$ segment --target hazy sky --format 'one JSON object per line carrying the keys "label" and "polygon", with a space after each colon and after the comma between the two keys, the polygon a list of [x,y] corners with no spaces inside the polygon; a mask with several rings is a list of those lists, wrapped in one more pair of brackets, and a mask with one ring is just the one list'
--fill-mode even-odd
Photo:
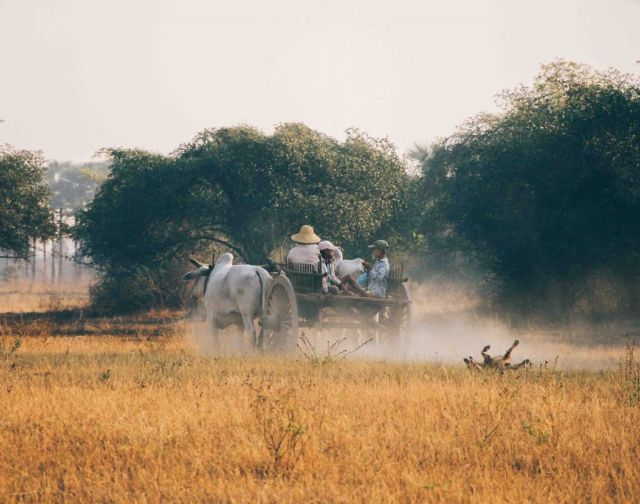
{"label": "hazy sky", "polygon": [[473,113],[493,109],[495,92],[532,79],[541,63],[564,58],[603,68],[611,66],[627,72],[640,72],[640,0],[510,0],[372,1],[341,1],[87,0],[0,0],[0,119],[0,142],[23,148],[40,149],[50,159],[86,161],[102,146],[140,147],[167,153],[204,128],[249,123],[269,132],[277,123],[298,121],[342,139],[344,130],[352,125],[376,136],[387,136],[403,151],[450,134],[455,126]]}

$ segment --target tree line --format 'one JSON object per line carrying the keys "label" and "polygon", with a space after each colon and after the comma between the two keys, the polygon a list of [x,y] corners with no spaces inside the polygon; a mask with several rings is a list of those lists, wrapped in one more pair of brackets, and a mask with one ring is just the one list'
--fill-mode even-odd
{"label": "tree line", "polygon": [[[229,250],[244,261],[260,264],[286,246],[288,237],[303,223],[313,224],[322,236],[341,245],[350,257],[367,253],[363,247],[373,238],[383,237],[389,240],[395,257],[412,265],[414,278],[442,274],[482,284],[487,306],[527,317],[542,315],[560,317],[577,310],[591,317],[633,312],[640,304],[638,288],[640,236],[637,230],[640,214],[640,85],[635,78],[613,71],[599,72],[585,66],[562,61],[543,66],[534,83],[499,94],[499,112],[473,116],[448,137],[412,153],[412,162],[400,156],[391,143],[351,129],[342,142],[300,124],[280,124],[270,136],[249,126],[205,130],[167,156],[140,150],[106,149],[110,170],[94,197],[78,215],[73,234],[82,244],[83,258],[100,270],[100,281],[93,293],[96,305],[117,310],[181,304],[180,276],[190,253],[206,257],[216,250]],[[0,183],[3,199],[31,201],[0,220],[0,248],[20,253],[24,237],[47,234],[46,192],[41,158],[5,147],[0,153]],[[24,180],[6,187],[3,178]]]}

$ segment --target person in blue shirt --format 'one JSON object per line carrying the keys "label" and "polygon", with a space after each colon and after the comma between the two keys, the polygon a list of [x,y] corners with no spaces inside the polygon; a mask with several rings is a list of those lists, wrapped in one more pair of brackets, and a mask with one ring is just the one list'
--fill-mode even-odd
{"label": "person in blue shirt", "polygon": [[386,240],[377,240],[369,246],[372,250],[375,261],[373,264],[363,260],[363,265],[365,272],[358,278],[358,282],[366,291],[367,295],[383,298],[386,296],[387,284],[390,268],[389,262],[386,256],[389,246]]}

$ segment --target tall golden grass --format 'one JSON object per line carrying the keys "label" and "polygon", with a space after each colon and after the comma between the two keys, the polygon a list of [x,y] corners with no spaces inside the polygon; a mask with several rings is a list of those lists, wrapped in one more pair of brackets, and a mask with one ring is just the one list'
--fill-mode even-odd
{"label": "tall golden grass", "polygon": [[0,360],[0,502],[431,502],[635,502],[640,497],[640,378],[632,347],[618,372],[564,372],[541,368],[506,375],[471,373],[461,366],[326,359],[311,362],[303,358],[220,358],[197,355],[178,337],[141,338],[91,337],[23,337],[4,335]]}
{"label": "tall golden grass", "polygon": [[56,284],[51,284],[41,281],[33,282],[26,280],[6,282],[0,282],[0,312],[41,312],[74,308],[88,303],[90,278],[84,277],[83,281],[72,281]]}

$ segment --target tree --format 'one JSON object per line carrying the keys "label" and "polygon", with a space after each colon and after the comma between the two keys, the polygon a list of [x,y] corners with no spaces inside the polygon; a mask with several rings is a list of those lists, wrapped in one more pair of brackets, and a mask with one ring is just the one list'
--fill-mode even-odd
{"label": "tree", "polygon": [[23,150],[17,150],[7,145],[0,146],[0,250],[10,257],[25,259],[29,257],[30,243],[35,239],[49,239],[56,232],[49,205],[50,193],[46,183],[44,161],[40,153]]}
{"label": "tree", "polygon": [[226,204],[224,195],[214,187],[204,185],[191,167],[171,156],[167,157],[138,150],[111,149],[106,152],[110,160],[110,173],[85,211],[79,212],[75,233],[82,241],[82,254],[99,267],[110,265],[150,265],[162,263],[193,247],[197,241],[214,237],[217,225],[225,220]]}
{"label": "tree", "polygon": [[407,177],[405,167],[389,141],[373,139],[356,130],[348,131],[347,140],[342,143],[300,124],[286,124],[277,127],[272,136],[267,136],[252,128],[245,127],[208,130],[198,135],[194,141],[179,149],[179,159],[190,163],[209,185],[219,187],[227,198],[228,212],[226,221],[219,229],[220,233],[238,246],[244,256],[253,262],[261,261],[270,250],[279,246],[303,223],[312,223],[324,237],[334,240],[351,252],[358,252],[364,243],[371,239],[391,217],[400,203],[398,189]]}
{"label": "tree", "polygon": [[[407,177],[404,166],[389,141],[372,139],[358,131],[350,131],[346,141],[342,143],[299,124],[280,125],[270,137],[251,127],[224,128],[204,131],[168,157],[137,150],[109,150],[111,172],[86,210],[80,213],[76,233],[83,243],[83,254],[104,271],[105,277],[140,278],[139,270],[155,266],[148,272],[174,270],[170,264],[212,244],[225,248],[246,262],[263,263],[268,252],[288,241],[288,237],[304,223],[313,224],[323,236],[355,251],[367,244],[392,217],[399,206],[398,189]],[[103,284],[116,286],[118,282],[109,281]],[[156,276],[153,283],[162,281]]]}
{"label": "tree", "polygon": [[[423,186],[425,218],[422,229],[428,239],[431,254],[461,252],[473,258],[497,283],[496,295],[503,306],[539,309],[552,291],[558,312],[571,307],[580,295],[580,286],[589,275],[601,271],[622,280],[635,282],[640,272],[640,235],[637,231],[640,213],[640,87],[637,80],[614,71],[597,72],[588,67],[560,61],[543,67],[532,87],[520,87],[501,95],[502,113],[493,115],[481,114],[466,123],[451,137],[433,146],[423,160]],[[626,299],[633,304],[639,301]]]}

